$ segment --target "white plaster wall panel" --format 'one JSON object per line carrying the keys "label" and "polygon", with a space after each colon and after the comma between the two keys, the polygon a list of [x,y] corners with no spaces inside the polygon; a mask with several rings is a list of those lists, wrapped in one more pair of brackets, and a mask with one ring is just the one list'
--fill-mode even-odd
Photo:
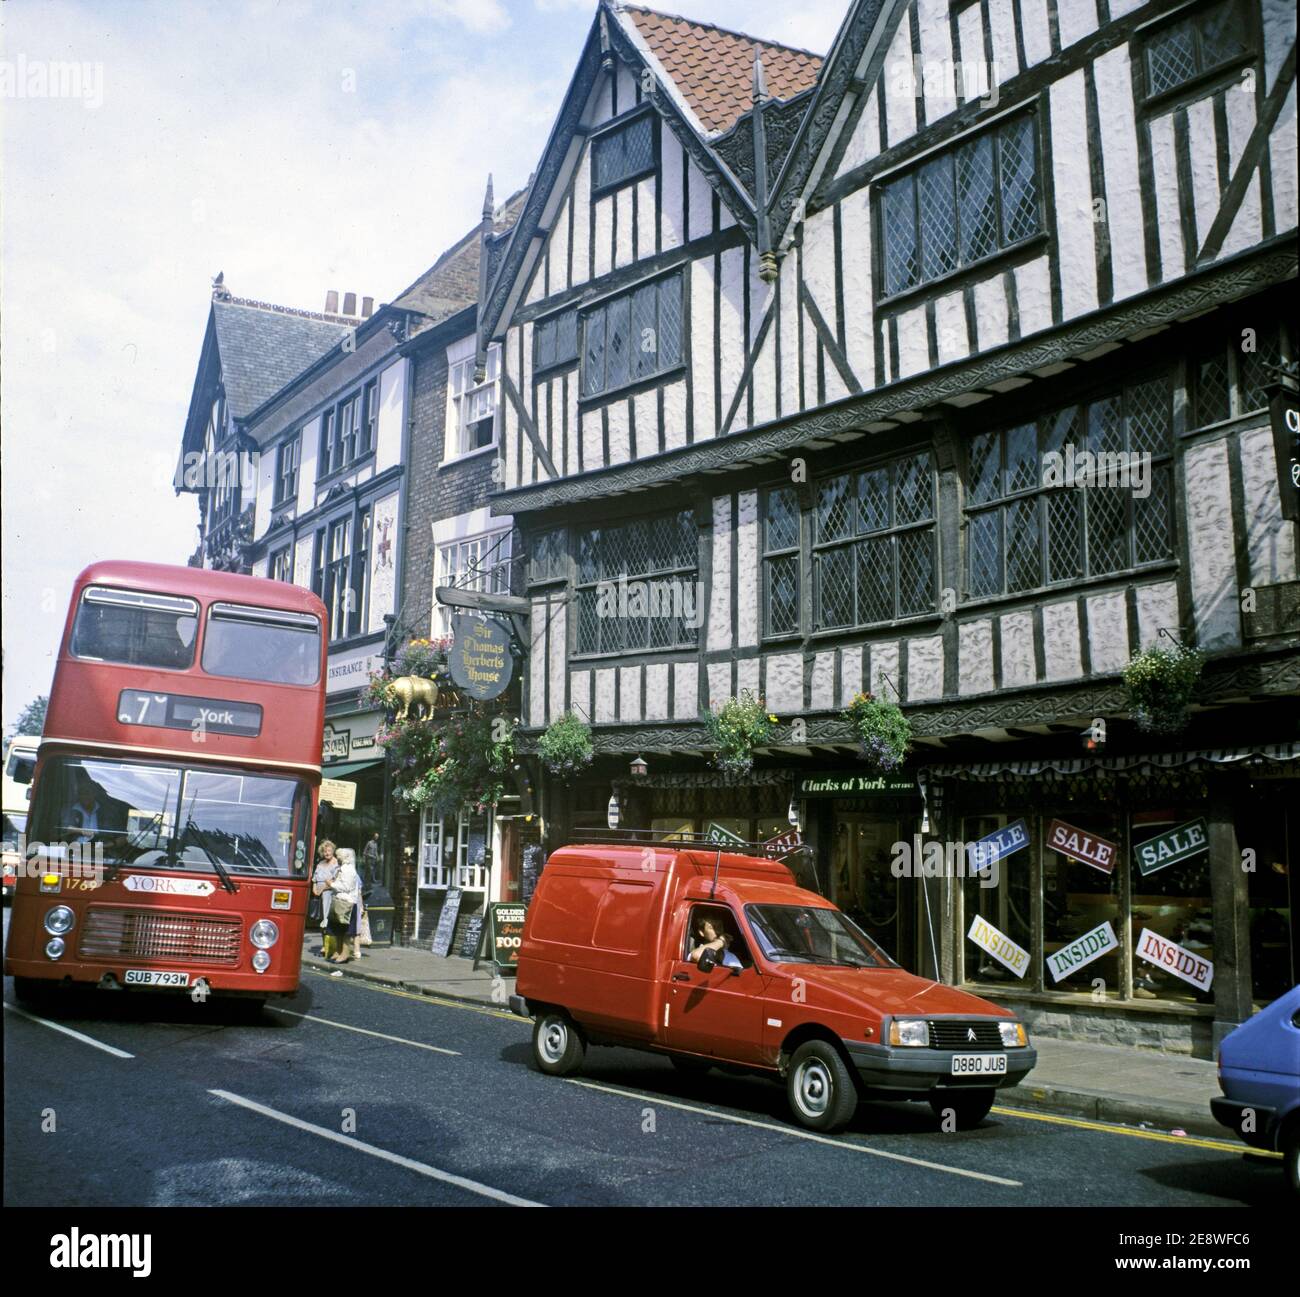
{"label": "white plaster wall panel", "polygon": [[840,376],[838,369],[832,362],[828,353],[825,369],[825,399],[828,404],[849,395],[849,390]]}
{"label": "white plaster wall panel", "polygon": [[698,662],[691,661],[673,663],[673,718],[680,720],[695,720],[699,713],[698,688]]}
{"label": "white plaster wall panel", "polygon": [[652,175],[644,178],[636,183],[636,253],[637,259],[643,259],[656,254],[656,227],[655,204],[656,177]]}
{"label": "white plaster wall panel", "polygon": [[407,367],[409,361],[403,357],[382,371],[380,383],[380,401],[376,431],[375,462],[376,471],[380,472],[400,462],[402,456]]}
{"label": "white plaster wall panel", "polygon": [[611,465],[626,463],[631,458],[630,449],[630,439],[627,404],[625,400],[616,400],[609,403],[606,407],[609,431],[609,461]]}
{"label": "white plaster wall panel", "polygon": [[[835,285],[833,209],[827,208],[809,218],[805,224],[805,238],[803,252],[803,267],[806,291],[815,303],[832,335],[837,334],[837,319]],[[828,374],[833,366],[827,363]]]}
{"label": "white plaster wall panel", "polygon": [[999,622],[1002,687],[1011,688],[1035,684],[1037,675],[1035,658],[1032,615],[1026,611],[1001,615]]}
{"label": "white plaster wall panel", "polygon": [[1209,231],[1220,206],[1220,193],[1213,102],[1211,98],[1205,98],[1188,105],[1187,112],[1193,200],[1198,248]]}
{"label": "white plaster wall panel", "polygon": [[1073,600],[1044,605],[1042,611],[1045,679],[1052,681],[1079,677],[1082,673],[1080,629],[1077,603]]}
{"label": "white plaster wall panel", "polygon": [[783,258],[780,265],[780,337],[781,379],[780,401],[782,413],[789,414],[799,410],[799,377],[800,363],[798,325],[800,311],[798,299],[797,257],[792,253]]}
{"label": "white plaster wall panel", "polygon": [[567,438],[562,433],[562,441],[567,440],[567,473],[574,473],[578,472],[578,455],[581,438],[581,426],[578,402],[579,384],[579,371],[575,369],[567,376],[567,381],[562,380],[560,384],[567,406]]}
{"label": "white plaster wall panel", "polygon": [[[1272,90],[1291,44],[1296,40],[1296,7],[1287,0],[1263,0],[1259,10],[1261,18],[1265,75],[1265,94]],[[1291,127],[1294,132],[1294,116]]]}
{"label": "white plaster wall panel", "polygon": [[714,497],[712,504],[712,570],[707,642],[710,652],[732,647],[731,603],[731,560],[732,504],[730,496]]}
{"label": "white plaster wall panel", "polygon": [[[686,444],[687,387],[684,378],[663,387],[665,447],[670,450]],[[656,424],[652,421],[642,424],[638,404],[638,448],[641,455],[657,452],[657,432],[654,440],[655,452],[651,448],[652,442],[647,438],[645,450],[640,447],[641,436],[640,429],[647,427],[653,429]],[[649,415],[647,420],[657,420],[657,408]]]}
{"label": "white plaster wall panel", "polygon": [[614,206],[616,195],[608,195],[595,201],[593,206],[594,226],[592,235],[594,255],[593,262],[593,278],[599,279],[612,270]]}
{"label": "white plaster wall panel", "polygon": [[572,201],[571,196],[561,204],[553,231],[549,240],[549,283],[551,295],[563,291],[569,287],[568,278],[568,250],[569,228],[572,212]]}
{"label": "white plaster wall panel", "polygon": [[1061,49],[1067,48],[1096,30],[1098,26],[1098,18],[1096,0],[1067,0],[1066,3],[1058,5],[1058,27]]}
{"label": "white plaster wall panel", "polygon": [[767,655],[765,661],[765,702],[771,712],[783,716],[801,713],[804,709],[803,696],[803,657],[798,653]]}
{"label": "white plaster wall panel", "polygon": [[883,75],[887,140],[883,142],[884,147],[891,147],[916,133],[916,93],[909,20],[905,17],[898,27],[885,60]]}
{"label": "white plaster wall panel", "polygon": [[568,603],[556,599],[549,611],[549,703],[548,722],[556,720],[566,711],[565,685],[567,670],[567,629]]}
{"label": "white plaster wall panel", "polygon": [[920,305],[900,314],[897,318],[899,373],[897,377],[906,378],[929,369],[928,334],[925,305]]}
{"label": "white plaster wall panel", "polygon": [[971,694],[989,692],[994,688],[992,641],[992,618],[984,618],[958,625],[958,694]]}
{"label": "white plaster wall panel", "polygon": [[956,109],[955,89],[950,71],[956,54],[952,48],[949,8],[950,0],[916,0],[916,12],[922,61],[926,71],[923,82],[926,122],[932,123]]}
{"label": "white plaster wall panel", "polygon": [[1026,65],[1031,67],[1047,59],[1052,53],[1047,0],[1019,0],[1021,24]]}
{"label": "white plaster wall panel", "polygon": [[[1262,225],[1259,172],[1257,168],[1251,175],[1239,210],[1233,221],[1219,253],[1220,258],[1228,256],[1260,241],[1262,237]],[[1233,90],[1224,96],[1228,131],[1229,176],[1234,174],[1256,119],[1254,95]]]}
{"label": "white plaster wall panel", "polygon": [[[693,240],[709,235],[713,229],[713,188],[693,161],[688,161],[687,173],[688,229],[689,238]],[[724,203],[722,207],[722,228],[732,223]]]}
{"label": "white plaster wall panel", "polygon": [[570,672],[570,695],[572,711],[580,718],[590,722],[592,715],[592,686],[591,673],[588,669]]}
{"label": "white plaster wall panel", "polygon": [[1135,594],[1139,641],[1138,648],[1144,650],[1159,646],[1163,638],[1160,633],[1162,628],[1178,636],[1180,620],[1176,584],[1173,580],[1136,587]]}
{"label": "white plaster wall panel", "polygon": [[875,387],[871,271],[872,259],[870,193],[866,186],[845,197],[841,205],[841,225],[843,252],[843,292],[845,303],[845,352],[850,367],[865,391]]}
{"label": "white plaster wall panel", "polygon": [[1163,280],[1176,279],[1184,273],[1184,253],[1181,229],[1179,201],[1179,186],[1171,114],[1150,118],[1149,126],[1153,182],[1156,199],[1156,214]]}
{"label": "white plaster wall panel", "polygon": [[736,392],[744,365],[744,315],[745,289],[743,251],[738,248],[723,252],[721,269],[721,312],[719,336],[721,368],[721,413],[724,420]]}
{"label": "white plaster wall panel", "polygon": [[708,663],[707,675],[709,694],[709,710],[717,712],[732,695],[732,671],[730,662]]}
{"label": "white plaster wall panel", "polygon": [[986,350],[1005,344],[1009,338],[1009,314],[1005,284],[1001,274],[976,283],[973,289],[977,338],[972,343],[977,350]]}
{"label": "white plaster wall panel", "polygon": [[1060,270],[1062,314],[1066,320],[1098,308],[1095,250],[1095,224],[1087,160],[1089,153],[1084,75],[1081,70],[1052,82],[1050,89],[1050,109],[1055,197],[1056,246]]}
{"label": "white plaster wall panel", "polygon": [[829,711],[835,707],[834,684],[835,651],[826,651],[815,654],[812,667],[810,683],[810,708],[815,711]]}
{"label": "white plaster wall panel", "polygon": [[1240,628],[1230,499],[1227,446],[1223,440],[1188,448],[1184,462],[1186,488],[1188,567],[1198,640],[1202,647],[1213,649],[1235,647],[1240,641]]}
{"label": "white plaster wall panel", "polygon": [[749,328],[745,343],[747,355],[752,348],[756,340],[762,324],[775,298],[775,286],[766,284],[759,274],[759,259],[755,253],[751,253],[750,262],[750,272],[747,288],[749,304]]}
{"label": "white plaster wall panel", "polygon": [[1052,321],[1050,281],[1048,258],[1044,256],[1016,267],[1014,271],[1019,322],[1021,335],[1026,336],[1051,327]]}
{"label": "white plaster wall panel", "polygon": [[582,411],[581,420],[581,427],[583,462],[584,471],[588,471],[604,465],[603,437],[601,413],[599,409]]}
{"label": "white plaster wall panel", "polygon": [[[546,658],[546,636],[542,634],[533,636],[529,655],[528,710],[529,726],[538,727],[546,724],[545,695],[545,686],[548,664]],[[543,599],[533,599],[531,623],[535,626],[544,626],[548,610],[547,601]]]}
{"label": "white plaster wall panel", "polygon": [[682,151],[680,143],[665,123],[661,123],[660,130],[661,151],[660,180],[662,186],[661,209],[661,246],[663,251],[674,249],[686,241],[686,203],[682,182]]}
{"label": "white plaster wall panel", "polygon": [[508,400],[503,400],[499,408],[501,437],[504,452],[503,456],[505,485],[511,487],[519,484],[515,448],[523,434],[519,424],[513,403]]}
{"label": "white plaster wall panel", "polygon": [[1088,644],[1091,670],[1094,675],[1122,671],[1131,658],[1128,639],[1127,598],[1123,591],[1087,597],[1086,603]]}
{"label": "white plaster wall panel", "polygon": [[544,279],[543,268],[545,260],[545,255],[539,258],[533,271],[529,277],[528,286],[524,298],[525,305],[533,305],[544,298]]}
{"label": "white plaster wall panel", "polygon": [[942,697],[944,690],[944,657],[942,636],[912,638],[908,640],[907,695],[909,702]]}
{"label": "white plaster wall panel", "polygon": [[1019,73],[1019,65],[1015,34],[1016,19],[1012,9],[1018,0],[987,0],[994,72],[990,74],[990,81],[1004,82]]}
{"label": "white plaster wall panel", "polygon": [[396,612],[396,558],[398,550],[398,534],[397,525],[399,493],[395,490],[373,504],[371,531],[370,578],[370,592],[368,616],[368,631],[373,632],[382,631],[384,624],[383,618]]}
{"label": "white plaster wall panel", "polygon": [[878,89],[874,85],[856,122],[843,156],[837,175],[843,175],[875,157],[879,151],[879,114],[877,98]]}
{"label": "white plaster wall panel", "polygon": [[615,229],[614,264],[616,268],[628,265],[633,261],[633,236],[634,224],[633,201],[633,187],[626,187],[615,194]]}
{"label": "white plaster wall panel", "polygon": [[729,208],[725,203],[720,203],[718,225],[719,232],[723,231],[735,225],[736,221]]}
{"label": "white plaster wall panel", "polygon": [[[776,331],[774,323],[768,331],[754,365],[751,378],[754,401],[753,426],[759,426],[776,418]],[[736,428],[744,425],[746,410],[744,404],[737,412]],[[775,302],[768,309],[775,310]]]}
{"label": "white plaster wall panel", "polygon": [[[635,427],[635,444],[632,457],[640,459],[658,452],[658,407],[657,394],[653,389],[635,394],[632,401]],[[665,423],[668,419],[667,408],[665,404]]]}
{"label": "white plaster wall panel", "polygon": [[[805,408],[816,405],[818,401],[818,355],[820,345],[816,328],[808,311],[801,307],[802,325],[802,367]],[[831,368],[828,360],[826,368]]]}
{"label": "white plaster wall panel", "polygon": [[575,174],[573,192],[573,284],[578,285],[586,282],[589,276],[590,228],[588,214],[590,203],[590,147],[584,147]]}
{"label": "white plaster wall panel", "polygon": [[316,470],[321,431],[321,416],[316,416],[304,425],[301,434],[301,445],[296,508],[299,516],[310,510],[314,504]]}
{"label": "white plaster wall panel", "polygon": [[273,447],[257,453],[253,461],[256,467],[254,520],[253,537],[258,540],[265,532],[270,522],[274,495],[277,448]]}
{"label": "white plaster wall panel", "polygon": [[1281,233],[1297,226],[1297,177],[1296,90],[1294,84],[1287,96],[1276,126],[1270,136],[1269,150],[1274,200],[1275,228]]}
{"label": "white plaster wall panel", "polygon": [[669,674],[670,668],[668,663],[658,663],[645,666],[645,721],[662,721],[668,719],[670,698],[669,692],[670,678]]}
{"label": "white plaster wall panel", "polygon": [[304,537],[300,537],[296,544],[294,555],[293,580],[295,585],[305,588],[310,589],[312,584],[313,537],[309,535]]}
{"label": "white plaster wall panel", "polygon": [[736,691],[738,697],[746,690],[757,699],[761,691],[760,674],[760,662],[756,656],[738,659],[736,666]]}
{"label": "white plaster wall panel", "polygon": [[900,674],[899,670],[900,650],[898,641],[872,643],[870,647],[867,691],[881,698],[896,702],[900,701]]}
{"label": "white plaster wall panel", "polygon": [[759,577],[758,538],[758,507],[756,491],[741,491],[737,501],[737,643],[741,648],[755,646],[758,641]]}
{"label": "white plaster wall panel", "polygon": [[690,264],[690,301],[693,401],[693,435],[697,442],[717,435],[716,390],[714,379],[714,341],[713,314],[715,283],[711,259],[701,257]]}
{"label": "white plaster wall panel", "polygon": [[1144,290],[1147,286],[1144,252],[1144,222],[1138,164],[1137,135],[1128,47],[1122,44],[1100,56],[1093,64],[1098,106],[1114,296],[1118,300]]}
{"label": "white plaster wall panel", "polygon": [[963,293],[957,291],[936,298],[934,302],[938,358],[941,365],[953,362],[966,357],[972,349],[967,329]]}
{"label": "white plaster wall panel", "polygon": [[1109,0],[1110,17],[1113,21],[1147,4],[1150,0]]}
{"label": "white plaster wall panel", "polygon": [[617,672],[615,668],[594,670],[595,686],[595,712],[594,719],[596,723],[610,723],[616,721],[616,678]]}
{"label": "white plaster wall panel", "polygon": [[620,62],[617,66],[616,108],[619,114],[629,111],[637,102],[637,86],[632,72],[628,65]]}
{"label": "white plaster wall panel", "polygon": [[1267,584],[1296,579],[1297,569],[1294,525],[1281,517],[1277,486],[1276,459],[1270,426],[1265,426],[1240,433],[1239,438],[1244,497],[1246,504],[1246,541],[1252,583]]}
{"label": "white plaster wall panel", "polygon": [[961,10],[957,16],[959,47],[952,53],[956,67],[956,82],[965,99],[986,96],[996,80],[993,74],[985,65],[982,8],[981,4],[972,4]]}
{"label": "white plaster wall panel", "polygon": [[[530,321],[522,324],[522,368],[520,378],[520,399],[533,418],[536,426],[537,413],[532,375],[534,350],[533,339],[534,324]],[[531,480],[533,451],[531,440],[524,433],[524,446],[528,471],[525,480]]]}
{"label": "white plaster wall panel", "polygon": [[269,559],[266,557],[255,559],[251,570],[253,576],[266,578],[268,574],[268,565]]}
{"label": "white plaster wall panel", "polygon": [[859,645],[840,649],[840,672],[841,678],[839,703],[841,707],[847,707],[855,694],[862,690],[863,647]]}
{"label": "white plaster wall panel", "polygon": [[627,723],[641,722],[642,717],[641,694],[641,682],[642,670],[640,666],[619,667],[619,707],[620,721]]}

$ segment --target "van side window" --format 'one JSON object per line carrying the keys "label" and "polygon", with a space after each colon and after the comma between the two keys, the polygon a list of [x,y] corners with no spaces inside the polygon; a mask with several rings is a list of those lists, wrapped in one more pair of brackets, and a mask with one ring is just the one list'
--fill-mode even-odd
{"label": "van side window", "polygon": [[725,939],[727,952],[735,957],[743,968],[753,967],[753,960],[736,918],[728,907],[715,905],[694,905],[691,911],[684,935],[683,959],[689,959],[692,950],[710,940],[704,929],[704,923],[710,924],[709,932]]}

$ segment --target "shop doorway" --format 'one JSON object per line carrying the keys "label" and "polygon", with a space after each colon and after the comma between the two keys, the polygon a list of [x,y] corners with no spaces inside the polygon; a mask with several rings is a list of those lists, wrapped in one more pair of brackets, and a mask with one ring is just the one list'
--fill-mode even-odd
{"label": "shop doorway", "polygon": [[920,885],[913,877],[896,878],[891,869],[896,843],[911,842],[914,818],[870,813],[835,813],[831,857],[831,900],[906,969],[917,973],[930,966],[928,953],[923,960],[919,941],[922,930]]}

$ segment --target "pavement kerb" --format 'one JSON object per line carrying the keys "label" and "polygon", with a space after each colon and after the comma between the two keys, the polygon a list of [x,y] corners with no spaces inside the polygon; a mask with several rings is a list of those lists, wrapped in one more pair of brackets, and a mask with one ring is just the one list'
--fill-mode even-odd
{"label": "pavement kerb", "polygon": [[[998,1091],[995,1105],[1164,1132],[1180,1129],[1192,1135],[1230,1139],[1230,1134],[1209,1114],[1135,1096],[1113,1095],[1081,1088],[1072,1089],[1054,1085],[1021,1085]],[[335,966],[322,958],[304,953],[303,966],[330,972],[338,971],[345,977],[431,998],[448,1000],[505,1012],[505,1007],[492,1001],[490,997],[471,996],[389,976],[351,965]]]}

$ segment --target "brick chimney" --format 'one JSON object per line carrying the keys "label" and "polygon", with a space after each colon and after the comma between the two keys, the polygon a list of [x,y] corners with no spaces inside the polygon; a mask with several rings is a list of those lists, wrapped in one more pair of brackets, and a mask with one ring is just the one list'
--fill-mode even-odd
{"label": "brick chimney", "polygon": [[324,311],[328,314],[338,314],[339,295],[337,290],[328,290],[326,296]]}

